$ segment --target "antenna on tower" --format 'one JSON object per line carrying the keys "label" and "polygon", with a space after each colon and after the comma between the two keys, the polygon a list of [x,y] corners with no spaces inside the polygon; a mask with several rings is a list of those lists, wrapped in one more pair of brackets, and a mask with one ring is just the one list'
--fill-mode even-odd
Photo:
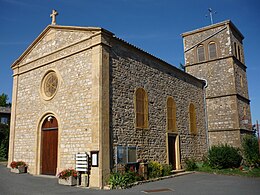
{"label": "antenna on tower", "polygon": [[216,14],[217,12],[212,10],[212,8],[208,8],[209,14],[210,15],[206,15],[206,17],[210,17],[211,25],[214,23],[213,20],[213,14]]}

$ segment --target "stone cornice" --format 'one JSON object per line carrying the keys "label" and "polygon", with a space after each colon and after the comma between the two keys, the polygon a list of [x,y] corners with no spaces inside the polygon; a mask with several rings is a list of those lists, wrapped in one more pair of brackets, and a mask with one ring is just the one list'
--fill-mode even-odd
{"label": "stone cornice", "polygon": [[231,26],[231,28],[235,30],[242,39],[244,39],[244,36],[242,34],[237,28],[231,21],[232,20],[227,20],[225,21],[211,25],[204,27],[191,31],[186,32],[181,34],[182,37],[184,37],[198,33],[199,33],[203,31],[209,30],[215,28],[227,25]]}
{"label": "stone cornice", "polygon": [[[65,47],[57,49],[57,50],[53,52],[31,61],[23,64],[19,64],[16,66],[12,68],[15,69],[13,70],[18,69],[13,75],[14,76],[22,74],[32,70],[37,69],[48,64],[58,61],[76,54],[90,49],[98,45],[104,45],[110,47],[110,45],[102,40],[101,35],[102,37],[102,33],[101,32],[79,41],[75,43],[73,43]],[[94,42],[91,40],[95,39],[95,41]]]}
{"label": "stone cornice", "polygon": [[207,131],[212,132],[216,132],[231,131],[239,131],[250,132],[254,132],[252,130],[242,129],[234,128],[231,128],[227,129],[210,129]]}
{"label": "stone cornice", "polygon": [[232,93],[234,94],[227,94],[215,96],[209,96],[205,98],[207,99],[211,99],[224,97],[233,96],[238,96],[236,97],[243,101],[249,103],[250,103],[250,100],[248,98],[244,97],[237,93]]}
{"label": "stone cornice", "polygon": [[231,58],[233,58],[234,61],[238,63],[237,64],[243,69],[246,70],[247,68],[245,64],[244,64],[240,61],[233,55],[229,55],[227,56],[226,56],[210,60],[199,62],[191,64],[186,64],[185,67],[188,67],[198,65],[212,62],[226,59]]}
{"label": "stone cornice", "polygon": [[24,59],[35,46],[51,29],[60,29],[67,30],[84,31],[99,31],[107,35],[113,36],[114,34],[109,31],[102,28],[96,27],[86,27],[68,26],[52,25],[48,25],[41,33],[32,43],[23,53],[11,66],[11,68],[15,68],[16,65]]}

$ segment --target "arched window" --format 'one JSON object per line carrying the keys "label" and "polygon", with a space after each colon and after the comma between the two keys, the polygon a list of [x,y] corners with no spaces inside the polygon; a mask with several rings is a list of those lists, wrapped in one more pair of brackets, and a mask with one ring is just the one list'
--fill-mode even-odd
{"label": "arched window", "polygon": [[135,93],[135,106],[136,124],[136,128],[148,128],[148,101],[147,92],[142,88],[138,88]]}
{"label": "arched window", "polygon": [[234,42],[234,54],[237,59],[237,49],[236,42]]}
{"label": "arched window", "polygon": [[203,45],[199,45],[197,48],[197,56],[198,62],[204,61],[205,60],[205,56],[204,47]]}
{"label": "arched window", "polygon": [[167,100],[167,132],[175,132],[177,131],[176,120],[176,104],[173,98],[172,97],[168,97]]}
{"label": "arched window", "polygon": [[213,59],[217,58],[217,52],[216,43],[214,42],[210,42],[208,46],[209,54],[209,59]]}
{"label": "arched window", "polygon": [[195,134],[197,133],[196,116],[196,113],[194,104],[192,103],[190,103],[189,107],[189,111],[190,127],[190,133]]}

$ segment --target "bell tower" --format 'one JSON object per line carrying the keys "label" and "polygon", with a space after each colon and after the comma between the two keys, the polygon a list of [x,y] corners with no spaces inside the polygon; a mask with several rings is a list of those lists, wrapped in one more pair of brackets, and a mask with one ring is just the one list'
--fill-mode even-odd
{"label": "bell tower", "polygon": [[248,133],[252,133],[251,126],[251,121],[250,102],[248,94],[248,86],[246,74],[246,68],[243,49],[243,42],[244,37],[231,21],[228,20],[223,22],[215,24],[188,32],[182,34],[184,46],[185,64],[186,72],[198,78],[207,80],[208,85],[206,89],[207,119],[208,126],[209,146],[224,143],[240,148],[243,135]]}

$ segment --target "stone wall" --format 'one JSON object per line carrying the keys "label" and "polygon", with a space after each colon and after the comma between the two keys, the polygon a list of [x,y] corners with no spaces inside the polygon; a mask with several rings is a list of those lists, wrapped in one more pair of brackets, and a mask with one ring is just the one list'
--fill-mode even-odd
{"label": "stone wall", "polygon": [[[180,139],[181,157],[182,161],[187,157],[192,157],[201,158],[206,151],[206,142],[205,119],[202,83],[196,79],[172,66],[118,40],[115,40],[112,44],[111,52],[110,85],[110,97],[111,117],[110,128],[112,132],[112,142],[114,146],[121,145],[137,146],[137,158],[158,161],[162,163],[166,163],[167,156],[166,131],[166,100],[168,96],[172,96],[176,102],[177,108],[177,128]],[[135,129],[134,95],[135,90],[140,87],[144,88],[148,94],[149,110],[149,129]],[[198,133],[196,136],[189,133],[189,104],[193,102],[196,108]]]}
{"label": "stone wall", "polygon": [[213,132],[209,132],[209,144],[210,146],[215,145],[225,144],[232,145],[234,147],[240,147],[241,145],[240,131],[238,130],[235,130],[231,131],[225,131]]}
{"label": "stone wall", "polygon": [[[14,83],[14,92],[13,105],[15,106],[11,131],[10,148],[11,153],[9,161],[16,160],[22,160],[29,164],[29,172],[33,174],[40,174],[41,134],[41,125],[44,119],[50,114],[57,118],[58,122],[58,158],[57,171],[66,168],[75,168],[75,154],[78,152],[84,152],[92,150],[99,150],[99,144],[98,131],[93,124],[93,118],[97,116],[98,110],[93,102],[99,101],[98,96],[93,96],[94,86],[93,81],[97,86],[96,79],[98,74],[93,65],[93,55],[91,46],[92,42],[91,31],[87,32],[70,31],[59,29],[52,29],[42,37],[38,38],[40,41],[36,43],[30,52],[17,64],[13,67],[14,71],[14,76],[18,81]],[[58,77],[58,87],[57,92],[53,98],[46,101],[42,95],[41,83],[44,76],[49,70],[55,71]],[[99,178],[98,168],[93,168],[94,176]],[[96,179],[93,185],[98,188],[99,184]]]}
{"label": "stone wall", "polygon": [[[210,142],[211,144],[224,143],[232,143],[237,146],[240,140],[239,129],[245,129],[250,130],[250,125],[243,125],[244,106],[245,108],[248,121],[248,124],[251,124],[251,119],[246,72],[246,67],[244,63],[243,44],[242,42],[243,36],[230,21],[225,21],[220,23],[216,24],[189,32],[183,34],[184,42],[185,58],[186,68],[187,72],[199,78],[203,78],[207,80],[208,86],[206,91],[207,105],[208,125]],[[212,41],[217,44],[217,59],[209,59],[208,54],[208,44]],[[197,57],[197,47],[199,44],[203,45],[205,49],[205,61],[198,62]],[[238,50],[239,45],[241,59],[235,55]]]}

